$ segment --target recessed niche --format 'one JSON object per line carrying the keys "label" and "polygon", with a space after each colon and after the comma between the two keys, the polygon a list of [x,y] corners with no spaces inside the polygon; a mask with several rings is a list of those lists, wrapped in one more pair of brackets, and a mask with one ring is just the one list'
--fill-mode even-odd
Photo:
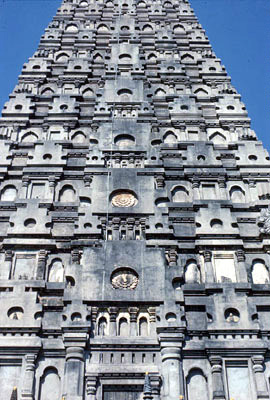
{"label": "recessed niche", "polygon": [[165,317],[166,319],[166,321],[171,322],[175,322],[176,320],[176,314],[172,313],[167,313]]}
{"label": "recessed niche", "polygon": [[81,314],[77,312],[73,313],[71,316],[71,320],[75,322],[78,321],[80,321],[82,318]]}
{"label": "recessed niche", "polygon": [[10,308],[7,314],[9,318],[15,320],[19,320],[23,317],[24,311],[22,307],[13,307],[11,308]]}
{"label": "recessed niche", "polygon": [[219,219],[212,219],[210,222],[211,229],[212,228],[218,228],[222,227],[223,224],[221,220]]}
{"label": "recessed niche", "polygon": [[28,228],[33,228],[36,224],[36,220],[32,218],[28,218],[30,219],[26,219],[24,222],[24,226]]}
{"label": "recessed niche", "polygon": [[237,323],[240,319],[240,314],[238,310],[234,308],[229,308],[225,310],[224,316],[226,321],[228,322]]}

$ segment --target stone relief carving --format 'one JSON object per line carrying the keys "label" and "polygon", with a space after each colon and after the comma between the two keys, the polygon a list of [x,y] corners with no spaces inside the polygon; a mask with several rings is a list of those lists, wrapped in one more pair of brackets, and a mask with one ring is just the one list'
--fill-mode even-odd
{"label": "stone relief carving", "polygon": [[111,279],[112,287],[116,289],[133,290],[137,287],[139,279],[137,273],[128,267],[124,267],[120,269],[119,269],[112,273]]}
{"label": "stone relief carving", "polygon": [[267,234],[270,234],[270,208],[261,210],[260,219],[259,217],[259,222],[263,224],[263,226],[260,230],[260,232]]}
{"label": "stone relief carving", "polygon": [[127,191],[123,191],[116,193],[112,198],[111,202],[114,207],[131,207],[135,206],[138,202],[138,201],[134,194],[131,193]]}

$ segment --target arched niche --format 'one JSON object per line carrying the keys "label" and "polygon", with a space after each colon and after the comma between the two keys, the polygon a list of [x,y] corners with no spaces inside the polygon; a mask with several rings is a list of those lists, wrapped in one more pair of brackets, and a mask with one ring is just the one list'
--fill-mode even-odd
{"label": "arched niche", "polygon": [[133,57],[129,54],[124,53],[119,55],[119,60],[122,62],[131,62],[132,58]]}
{"label": "arched niche", "polygon": [[189,260],[186,265],[185,270],[185,283],[198,283],[198,285],[201,281],[200,270],[197,264],[196,260]]}
{"label": "arched niche", "polygon": [[144,26],[142,30],[145,32],[152,32],[153,30],[152,26],[148,24]]}
{"label": "arched niche", "polygon": [[67,24],[66,31],[66,32],[73,33],[77,33],[78,31],[78,27],[74,24],[69,24],[68,26]]}
{"label": "arched niche", "polygon": [[174,33],[185,33],[185,30],[183,26],[178,24],[179,25],[175,25],[173,29]]}
{"label": "arched niche", "polygon": [[93,58],[94,62],[99,63],[99,62],[103,62],[103,58],[101,54],[97,53],[98,54],[95,54]]}
{"label": "arched niche", "polygon": [[86,137],[84,133],[82,132],[77,132],[73,134],[72,138],[71,138],[74,143],[85,143],[86,139]]}
{"label": "arched niche", "polygon": [[49,267],[48,277],[48,281],[51,282],[63,282],[64,280],[64,267],[62,261],[59,259],[53,259]]}
{"label": "arched niche", "polygon": [[93,97],[94,95],[94,93],[92,89],[90,88],[85,88],[82,92],[83,97]]}
{"label": "arched niche", "polygon": [[108,27],[104,24],[100,24],[102,25],[99,25],[97,29],[99,33],[100,32],[108,32],[109,31]]}
{"label": "arched niche", "polygon": [[46,87],[42,89],[41,94],[41,95],[46,96],[50,96],[54,94],[54,90],[53,89],[49,87]]}
{"label": "arched niche", "polygon": [[142,336],[148,336],[148,322],[146,317],[141,317],[139,320],[139,335]]}
{"label": "arched niche", "polygon": [[61,53],[56,56],[56,61],[60,63],[61,61],[61,63],[65,63],[67,62],[69,58],[67,54],[65,53]]}
{"label": "arched niche", "polygon": [[269,283],[270,279],[269,278],[269,272],[266,266],[264,261],[260,259],[253,260],[251,272],[252,274],[252,282],[255,284],[262,284]]}
{"label": "arched niche", "polygon": [[64,202],[74,202],[76,199],[76,193],[74,189],[71,185],[64,185],[59,194],[59,201]]}
{"label": "arched niche", "polygon": [[127,319],[125,317],[121,317],[119,320],[119,336],[129,336],[129,327]]}
{"label": "arched niche", "polygon": [[119,135],[115,137],[114,143],[121,148],[123,148],[131,146],[135,144],[135,139],[132,135],[128,135],[124,134],[123,135]]}
{"label": "arched niche", "polygon": [[177,138],[175,134],[173,132],[169,131],[167,132],[166,133],[163,138],[164,142],[164,143],[169,144],[173,143],[177,143]]}
{"label": "arched niche", "polygon": [[127,88],[122,88],[124,89],[120,89],[117,93],[117,94],[120,98],[120,100],[124,102],[129,101],[130,101],[131,97],[133,94],[132,90],[131,90]]}
{"label": "arched niche", "polygon": [[159,198],[157,199],[156,199],[155,203],[157,207],[167,207],[167,202],[168,204],[169,200],[168,198]]}
{"label": "arched niche", "polygon": [[49,368],[46,368],[40,380],[39,400],[60,400],[61,392],[61,380],[58,374],[58,372],[56,368],[52,367],[47,367]]}
{"label": "arched niche", "polygon": [[186,53],[181,57],[181,61],[185,61],[183,62],[188,61],[186,62],[190,61],[193,61],[194,59],[194,57],[188,53]]}
{"label": "arched niche", "polygon": [[195,94],[198,96],[207,96],[208,94],[208,92],[203,88],[198,88],[194,91],[194,95]]}
{"label": "arched niche", "polygon": [[80,198],[80,206],[83,207],[90,207],[91,203],[91,199],[88,197],[83,196],[81,197]]}
{"label": "arched niche", "polygon": [[193,368],[189,373],[187,379],[187,384],[188,400],[193,400],[197,399],[204,400],[209,400],[208,389],[207,381],[202,371],[198,368]]}
{"label": "arched niche", "polygon": [[210,134],[209,140],[214,142],[216,144],[222,144],[226,142],[226,137],[222,134],[218,132],[216,132],[211,135]]}
{"label": "arched niche", "polygon": [[154,53],[150,54],[148,57],[148,61],[156,61],[157,57]]}
{"label": "arched niche", "polygon": [[17,190],[15,186],[13,185],[6,185],[1,192],[1,201],[14,201],[16,198],[17,194]]}
{"label": "arched niche", "polygon": [[104,317],[100,317],[98,321],[98,335],[100,336],[104,336],[108,334],[107,329],[108,328],[107,319]]}
{"label": "arched niche", "polygon": [[237,186],[232,186],[229,193],[230,193],[230,197],[232,202],[241,203],[245,203],[245,192],[241,187]]}
{"label": "arched niche", "polygon": [[155,95],[155,96],[162,97],[166,95],[166,94],[165,90],[164,90],[160,88],[156,90]]}
{"label": "arched niche", "polygon": [[175,202],[188,202],[189,200],[189,193],[187,189],[185,187],[181,186],[176,186],[172,191],[172,201]]}
{"label": "arched niche", "polygon": [[36,142],[34,141],[38,140],[38,136],[34,133],[32,132],[28,132],[30,133],[26,133],[25,136],[24,134],[21,141],[24,142]]}

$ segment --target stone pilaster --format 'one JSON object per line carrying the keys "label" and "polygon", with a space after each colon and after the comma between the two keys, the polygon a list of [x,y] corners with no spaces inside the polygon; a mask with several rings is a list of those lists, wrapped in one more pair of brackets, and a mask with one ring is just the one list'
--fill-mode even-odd
{"label": "stone pilaster", "polygon": [[215,278],[214,277],[214,272],[212,262],[212,252],[208,250],[205,250],[203,254],[204,259],[205,273],[205,279],[206,283],[213,282],[214,282]]}
{"label": "stone pilaster", "polygon": [[240,282],[246,282],[248,281],[247,274],[245,259],[245,254],[243,250],[237,250],[236,253],[236,255],[238,263],[238,277]]}
{"label": "stone pilaster", "polygon": [[36,355],[34,354],[26,354],[25,359],[25,367],[23,375],[24,375],[23,380],[23,385],[22,389],[21,394],[22,399],[34,399],[34,389],[35,369],[35,365]]}
{"label": "stone pilaster", "polygon": [[39,280],[43,280],[45,275],[46,263],[47,252],[44,250],[40,250],[38,256],[37,268],[36,279]]}
{"label": "stone pilaster", "polygon": [[137,320],[139,309],[140,308],[135,307],[131,307],[128,309],[130,316],[130,336],[136,336],[138,335],[137,328]]}
{"label": "stone pilaster", "polygon": [[155,307],[149,307],[148,310],[149,315],[150,329],[150,336],[154,336],[156,333],[156,311]]}
{"label": "stone pilaster", "polygon": [[94,375],[87,375],[86,378],[86,400],[96,400],[97,382],[97,377]]}
{"label": "stone pilaster", "polygon": [[5,252],[5,256],[4,263],[1,274],[2,275],[2,279],[11,279],[12,277],[12,262],[14,253],[10,250],[6,250]]}
{"label": "stone pilaster", "polygon": [[199,200],[200,198],[200,183],[199,179],[195,178],[194,177],[192,181],[193,195],[193,199],[195,200]]}
{"label": "stone pilaster", "polygon": [[64,385],[64,396],[65,400],[83,400],[84,378],[84,347],[71,346],[66,348],[65,378]]}
{"label": "stone pilaster", "polygon": [[112,336],[116,336],[117,334],[117,326],[116,321],[118,310],[118,308],[116,307],[110,307],[108,310],[110,319],[109,332],[110,335]]}
{"label": "stone pilaster", "polygon": [[261,355],[256,355],[251,358],[253,365],[253,369],[255,381],[256,389],[257,399],[269,399],[269,398],[264,371],[264,357]]}
{"label": "stone pilaster", "polygon": [[164,331],[159,333],[159,338],[161,350],[161,357],[162,363],[161,368],[163,380],[162,395],[163,400],[179,400],[179,396],[184,395],[184,387],[182,365],[181,349],[182,347],[183,337],[184,337],[182,332],[174,332]]}
{"label": "stone pilaster", "polygon": [[212,382],[213,392],[212,399],[215,400],[225,400],[225,395],[223,379],[223,375],[222,358],[219,356],[214,355],[209,357],[210,365],[211,363]]}

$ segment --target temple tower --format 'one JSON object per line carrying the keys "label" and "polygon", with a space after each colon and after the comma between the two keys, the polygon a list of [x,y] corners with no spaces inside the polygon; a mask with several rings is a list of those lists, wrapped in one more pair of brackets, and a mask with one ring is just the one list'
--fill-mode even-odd
{"label": "temple tower", "polygon": [[248,114],[224,67],[214,53],[206,35],[187,0],[64,0],[42,37],[37,51],[23,67],[17,84],[3,110],[0,122],[0,236],[1,241],[0,260],[0,378],[1,398],[8,400],[231,400],[269,399],[270,353],[270,235],[270,163],[268,154],[251,129]]}

